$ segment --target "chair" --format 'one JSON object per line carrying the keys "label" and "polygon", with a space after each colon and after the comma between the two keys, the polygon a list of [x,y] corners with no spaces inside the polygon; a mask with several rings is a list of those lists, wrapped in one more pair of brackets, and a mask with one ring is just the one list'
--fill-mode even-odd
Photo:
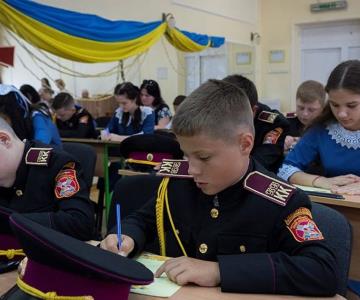
{"label": "chair", "polygon": [[69,143],[63,143],[63,149],[70,154],[80,163],[83,173],[85,182],[89,193],[92,185],[93,177],[95,169],[96,162],[97,156],[95,149],[91,146],[84,144],[67,142]]}
{"label": "chair", "polygon": [[107,229],[108,227],[108,231],[116,225],[116,204],[120,202],[121,208],[121,218],[124,218],[139,208],[144,204],[152,197],[156,196],[157,189],[163,177],[158,176],[148,175],[138,175],[136,176],[126,176],[121,178],[116,184],[114,190],[110,208]]}
{"label": "chair", "polygon": [[112,117],[106,116],[102,116],[100,117],[99,117],[95,119],[96,125],[96,127],[103,128],[105,128],[108,124],[111,118]]}
{"label": "chair", "polygon": [[312,213],[315,221],[334,253],[338,264],[338,284],[337,293],[345,297],[347,290],[348,275],[350,266],[352,243],[352,227],[346,218],[339,212],[329,207],[313,202],[312,205]]}

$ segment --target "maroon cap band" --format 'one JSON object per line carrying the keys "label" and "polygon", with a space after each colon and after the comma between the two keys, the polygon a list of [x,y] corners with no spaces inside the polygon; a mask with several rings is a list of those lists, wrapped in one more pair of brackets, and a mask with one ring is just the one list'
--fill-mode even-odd
{"label": "maroon cap band", "polygon": [[127,300],[130,289],[130,284],[125,282],[124,283],[116,282],[109,280],[99,280],[99,278],[93,278],[79,274],[68,272],[41,264],[30,259],[29,258],[26,268],[24,276],[22,279],[25,283],[45,293],[55,291],[60,296],[91,296],[95,299],[104,300]]}

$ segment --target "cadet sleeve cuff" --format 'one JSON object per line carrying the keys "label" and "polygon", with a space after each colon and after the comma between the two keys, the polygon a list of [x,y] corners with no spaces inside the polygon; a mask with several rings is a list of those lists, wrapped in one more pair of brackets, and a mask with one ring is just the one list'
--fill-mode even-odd
{"label": "cadet sleeve cuff", "polygon": [[122,234],[128,235],[129,236],[133,239],[135,243],[135,247],[133,253],[132,251],[131,256],[133,256],[141,253],[143,250],[145,246],[146,239],[143,231],[136,226],[129,224],[122,224]]}
{"label": "cadet sleeve cuff", "polygon": [[276,277],[274,265],[270,254],[260,254],[219,255],[218,258],[221,282],[221,290],[224,292],[261,293],[275,293],[276,287]]}
{"label": "cadet sleeve cuff", "polygon": [[281,168],[279,170],[277,176],[278,176],[283,179],[283,180],[288,181],[288,180],[294,173],[299,172],[303,172],[302,170],[297,167],[290,165],[283,164]]}

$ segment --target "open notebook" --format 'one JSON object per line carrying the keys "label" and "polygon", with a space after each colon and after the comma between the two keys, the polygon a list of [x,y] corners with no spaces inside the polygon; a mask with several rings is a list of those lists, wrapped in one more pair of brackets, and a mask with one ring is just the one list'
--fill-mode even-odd
{"label": "open notebook", "polygon": [[[134,293],[153,296],[162,297],[169,297],[173,295],[180,287],[180,286],[171,281],[167,278],[166,274],[162,274],[161,278],[154,278],[154,282],[149,285],[143,285],[145,286],[137,285],[133,285],[131,288],[131,292]],[[144,252],[135,260],[139,262],[155,273],[156,271],[169,257],[166,257]]]}

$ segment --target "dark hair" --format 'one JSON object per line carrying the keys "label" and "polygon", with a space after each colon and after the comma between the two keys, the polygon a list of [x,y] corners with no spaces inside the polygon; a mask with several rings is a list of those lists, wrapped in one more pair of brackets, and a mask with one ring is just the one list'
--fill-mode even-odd
{"label": "dark hair", "polygon": [[251,107],[253,107],[258,104],[258,96],[256,87],[254,83],[250,80],[242,75],[234,74],[235,75],[230,75],[224,78],[223,80],[227,82],[233,83],[236,87],[240,88],[244,91],[248,98],[250,102]]}
{"label": "dark hair", "polygon": [[25,84],[20,87],[20,91],[26,96],[31,103],[35,104],[41,101],[40,96],[38,92],[37,92],[33,86],[26,84]]}
{"label": "dark hair", "polygon": [[[360,94],[360,60],[349,60],[339,64],[331,73],[328,79],[327,83],[324,90],[328,93],[333,90],[344,89],[352,92],[356,94]],[[327,124],[332,121],[336,121],[336,118],[333,114],[329,102],[325,106],[320,116],[315,119],[312,125]]]}
{"label": "dark hair", "polygon": [[[10,124],[13,129],[15,133],[21,140],[26,139],[32,139],[33,135],[33,130],[31,118],[30,114],[25,112],[24,107],[21,106],[18,101],[19,94],[15,92],[11,92],[7,94],[0,96],[0,116],[1,116],[10,120],[11,124]],[[24,105],[29,105],[28,103]]]}
{"label": "dark hair", "polygon": [[165,102],[162,97],[161,95],[161,91],[158,83],[154,80],[143,80],[143,81],[140,87],[140,92],[142,89],[146,89],[147,93],[154,97],[153,107],[156,107],[160,105],[161,104],[165,104]]}
{"label": "dark hair", "polygon": [[[139,88],[131,83],[132,82],[126,82],[119,84],[117,84],[114,90],[114,95],[122,95],[126,96],[129,100],[134,101],[138,104]],[[135,111],[133,117],[132,124],[135,131],[139,131],[141,123],[141,110],[139,106]],[[122,120],[121,125],[125,128],[131,116],[129,112],[123,112]]]}
{"label": "dark hair", "polygon": [[51,86],[49,80],[46,78],[42,78],[41,81],[44,81],[46,85],[47,86],[42,86],[45,88],[50,88],[51,90]]}
{"label": "dark hair", "polygon": [[325,104],[326,94],[324,87],[320,82],[312,80],[308,80],[301,83],[297,90],[296,95],[296,99],[298,99],[305,103],[312,103],[318,100],[322,107]]}
{"label": "dark hair", "polygon": [[114,90],[114,95],[125,95],[128,99],[133,100],[137,100],[139,93],[139,88],[131,83],[132,82],[126,82],[116,85],[115,89]]}
{"label": "dark hair", "polygon": [[179,95],[174,99],[173,104],[175,106],[177,106],[181,104],[186,98],[187,97],[183,95]]}
{"label": "dark hair", "polygon": [[75,104],[73,97],[68,93],[63,92],[58,94],[54,97],[54,99],[52,105],[53,109],[55,110],[63,108],[67,108],[71,106],[74,106]]}

